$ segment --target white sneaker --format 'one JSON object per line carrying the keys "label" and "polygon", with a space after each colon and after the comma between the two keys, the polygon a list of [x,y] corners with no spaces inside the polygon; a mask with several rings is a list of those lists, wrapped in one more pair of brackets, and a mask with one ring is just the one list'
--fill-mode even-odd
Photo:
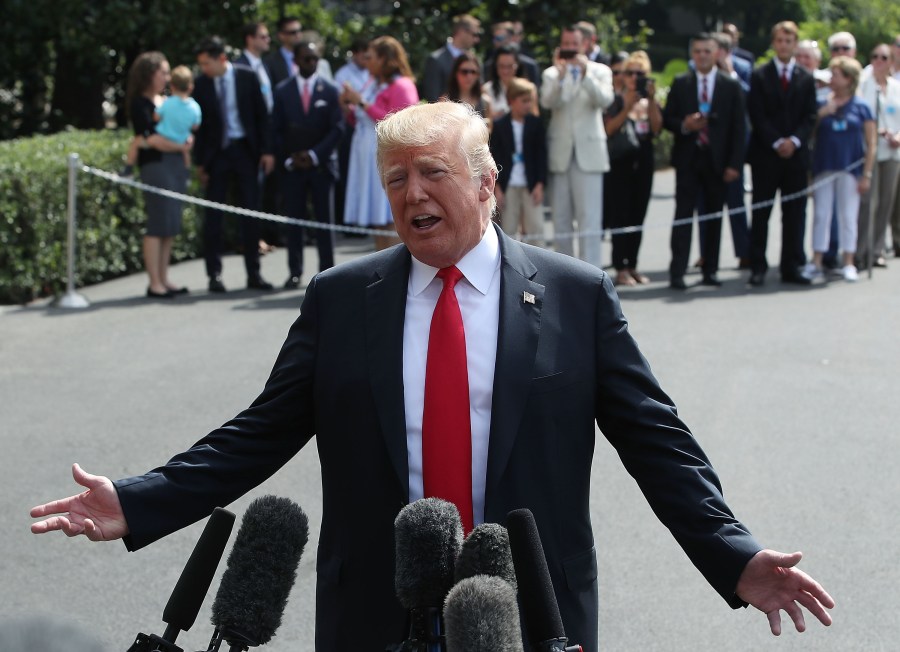
{"label": "white sneaker", "polygon": [[858,272],[857,268],[853,265],[847,265],[842,268],[842,274],[844,279],[849,282],[856,282],[858,279]]}
{"label": "white sneaker", "polygon": [[817,281],[824,280],[824,274],[821,268],[817,267],[814,263],[810,262],[805,265],[801,271],[801,276],[811,281]]}

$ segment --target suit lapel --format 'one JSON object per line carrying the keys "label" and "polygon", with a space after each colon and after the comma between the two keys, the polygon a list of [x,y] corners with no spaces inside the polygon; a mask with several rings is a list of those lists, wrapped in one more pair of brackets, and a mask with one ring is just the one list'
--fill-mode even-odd
{"label": "suit lapel", "polygon": [[531,280],[538,270],[524,253],[524,248],[497,229],[502,256],[498,337],[493,392],[485,497],[486,510],[506,467],[522,420],[533,373],[541,322],[544,286]]}
{"label": "suit lapel", "polygon": [[405,310],[411,256],[404,247],[398,247],[376,272],[376,279],[367,287],[365,320],[367,343],[366,347],[368,370],[372,393],[389,456],[404,494],[408,498],[408,466],[403,381],[403,337]]}

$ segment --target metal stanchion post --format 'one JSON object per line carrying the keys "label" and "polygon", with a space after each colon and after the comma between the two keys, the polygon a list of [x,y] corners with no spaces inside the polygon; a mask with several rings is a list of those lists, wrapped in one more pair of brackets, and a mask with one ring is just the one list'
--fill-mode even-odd
{"label": "metal stanchion post", "polygon": [[86,308],[90,305],[87,299],[75,291],[75,252],[76,230],[76,184],[78,169],[80,165],[80,157],[76,152],[68,155],[68,186],[67,209],[67,292],[57,300],[56,305],[62,308]]}

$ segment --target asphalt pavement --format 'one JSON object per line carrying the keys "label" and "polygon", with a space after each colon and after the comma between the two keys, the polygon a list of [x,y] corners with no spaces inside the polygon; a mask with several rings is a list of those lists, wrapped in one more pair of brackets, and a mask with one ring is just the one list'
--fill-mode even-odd
{"label": "asphalt pavement", "polygon": [[[750,288],[735,266],[728,228],[723,232],[721,288],[693,287],[681,293],[667,288],[669,222],[673,213],[671,172],[658,174],[639,264],[652,283],[620,292],[630,327],[655,372],[718,469],[730,506],[768,548],[805,553],[801,567],[820,580],[837,601],[830,630],[809,617],[804,635],[787,626],[779,640],[771,637],[765,616],[752,609],[733,612],[704,581],[655,517],[609,445],[598,435],[591,492],[600,576],[600,638],[603,650],[868,650],[896,650],[900,623],[891,616],[900,600],[900,499],[900,449],[892,404],[898,393],[900,259],[853,284],[838,279],[816,287],[783,286],[771,272],[764,288]],[[162,634],[162,609],[201,531],[202,523],[174,534],[137,553],[128,553],[120,542],[97,544],[55,533],[38,537],[29,532],[31,505],[76,492],[69,466],[76,460],[88,471],[116,478],[141,473],[188,446],[250,403],[264,384],[288,328],[297,316],[304,291],[245,291],[242,259],[230,255],[225,261],[226,295],[207,294],[202,260],[174,265],[171,279],[192,289],[190,294],[171,301],[145,300],[146,278],[140,274],[81,289],[92,305],[86,310],[62,310],[43,300],[27,306],[0,307],[0,426],[5,489],[0,495],[0,508],[8,523],[0,535],[3,575],[0,615],[10,618],[37,617],[40,623],[69,623],[97,637],[108,651],[127,649],[137,631]],[[252,498],[269,493],[294,498],[310,516],[311,533],[282,626],[266,649],[281,652],[313,648],[315,556],[321,510],[319,470],[314,441],[271,479],[230,507],[240,516]],[[212,631],[208,615],[219,580],[214,581],[194,628],[177,639],[185,650],[205,649]],[[263,275],[278,285],[288,276],[283,249],[263,257]],[[371,251],[369,239],[338,239],[339,263]],[[771,223],[770,260],[777,258],[779,221],[777,209]],[[315,247],[307,248],[307,268],[315,264]]]}

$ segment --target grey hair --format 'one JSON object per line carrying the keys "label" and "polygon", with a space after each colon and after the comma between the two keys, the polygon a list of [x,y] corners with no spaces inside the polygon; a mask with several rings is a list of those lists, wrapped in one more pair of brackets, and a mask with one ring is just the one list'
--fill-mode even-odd
{"label": "grey hair", "polygon": [[829,48],[841,42],[845,42],[851,48],[855,50],[857,46],[855,38],[851,33],[844,31],[832,34],[827,40],[827,44]]}
{"label": "grey hair", "polygon": [[[478,179],[487,176],[497,177],[498,167],[489,149],[489,131],[482,116],[466,103],[443,101],[437,103],[413,105],[391,114],[376,125],[377,143],[377,162],[379,174],[384,185],[384,159],[387,153],[399,149],[425,147],[440,143],[449,145],[455,141],[461,155],[466,161],[471,178]],[[491,214],[495,211],[496,201],[492,193],[489,202]]]}

